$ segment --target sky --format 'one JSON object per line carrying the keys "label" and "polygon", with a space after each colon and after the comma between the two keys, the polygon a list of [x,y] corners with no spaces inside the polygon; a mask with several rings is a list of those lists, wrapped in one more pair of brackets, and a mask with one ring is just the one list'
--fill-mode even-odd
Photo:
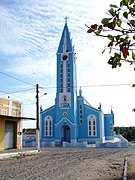
{"label": "sky", "polygon": [[[55,104],[56,90],[56,54],[63,29],[65,22],[65,17],[68,16],[68,27],[71,33],[72,42],[75,46],[75,50],[77,58],[77,89],[82,88],[84,98],[94,107],[97,108],[101,102],[103,113],[110,113],[111,109],[113,109],[115,117],[115,126],[135,126],[135,113],[131,111],[135,106],[135,90],[132,86],[135,82],[135,75],[134,66],[124,62],[121,68],[113,69],[107,63],[110,55],[108,51],[102,54],[104,47],[108,41],[105,39],[87,33],[87,28],[85,24],[89,25],[97,23],[100,23],[101,19],[107,16],[106,13],[109,8],[109,4],[119,4],[119,0],[94,0],[79,0],[75,1],[71,0],[66,1],[62,0],[0,0],[0,81],[0,97],[7,98],[9,97],[13,100],[20,101],[22,104],[22,116],[27,117],[36,117],[36,101],[35,97],[36,93],[36,84],[40,85],[39,94],[39,104],[45,109]],[[24,121],[22,126],[26,128],[31,127],[31,128],[35,127],[35,121]],[[47,96],[43,94],[47,92]]]}

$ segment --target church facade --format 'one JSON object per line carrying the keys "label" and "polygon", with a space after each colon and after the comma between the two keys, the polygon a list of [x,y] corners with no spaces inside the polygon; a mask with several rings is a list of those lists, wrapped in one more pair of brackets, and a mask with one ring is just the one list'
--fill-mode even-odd
{"label": "church facade", "polygon": [[41,111],[40,126],[40,137],[41,147],[51,146],[55,147],[60,146],[67,147],[69,144],[72,147],[86,146],[89,144],[94,144],[97,142],[103,142],[106,140],[113,140],[114,138],[113,125],[114,127],[114,114],[112,110],[110,114],[104,114],[100,104],[98,108],[93,108],[90,104],[86,103],[84,98],[82,94],[82,89],[79,90],[79,95],[77,95],[77,87],[76,64],[76,58],[70,35],[67,24],[67,21],[64,26],[60,41],[57,52],[57,88],[55,102],[54,106],[48,108],[48,109]]}

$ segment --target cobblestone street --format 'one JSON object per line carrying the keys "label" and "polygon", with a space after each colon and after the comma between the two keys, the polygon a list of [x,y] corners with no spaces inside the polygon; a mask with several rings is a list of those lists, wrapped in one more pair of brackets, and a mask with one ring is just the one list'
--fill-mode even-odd
{"label": "cobblestone street", "polygon": [[123,174],[123,168],[124,158],[127,157],[128,159],[128,175],[130,180],[135,178],[135,149],[133,146],[132,148],[118,149],[104,149],[92,148],[74,149],[68,148],[70,149],[58,148],[51,148],[43,149],[40,153],[36,155],[24,156],[13,158],[0,160],[0,180],[63,180],[72,180],[76,179],[81,180],[102,180],[121,179]]}

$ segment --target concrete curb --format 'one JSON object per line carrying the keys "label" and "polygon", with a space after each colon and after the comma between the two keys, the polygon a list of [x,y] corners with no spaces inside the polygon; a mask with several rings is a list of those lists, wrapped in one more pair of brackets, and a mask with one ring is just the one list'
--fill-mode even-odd
{"label": "concrete curb", "polygon": [[127,180],[127,156],[124,160],[124,164],[123,173],[123,180]]}
{"label": "concrete curb", "polygon": [[41,152],[40,150],[29,150],[29,151],[15,152],[10,153],[6,153],[0,154],[0,159],[10,158],[14,157],[18,157],[32,155],[37,154]]}

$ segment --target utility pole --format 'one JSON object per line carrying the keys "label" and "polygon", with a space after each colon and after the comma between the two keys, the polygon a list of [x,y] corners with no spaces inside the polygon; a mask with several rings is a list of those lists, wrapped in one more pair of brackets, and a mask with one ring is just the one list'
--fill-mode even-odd
{"label": "utility pole", "polygon": [[40,143],[39,130],[39,86],[40,85],[36,84],[36,147],[38,151],[40,148]]}

